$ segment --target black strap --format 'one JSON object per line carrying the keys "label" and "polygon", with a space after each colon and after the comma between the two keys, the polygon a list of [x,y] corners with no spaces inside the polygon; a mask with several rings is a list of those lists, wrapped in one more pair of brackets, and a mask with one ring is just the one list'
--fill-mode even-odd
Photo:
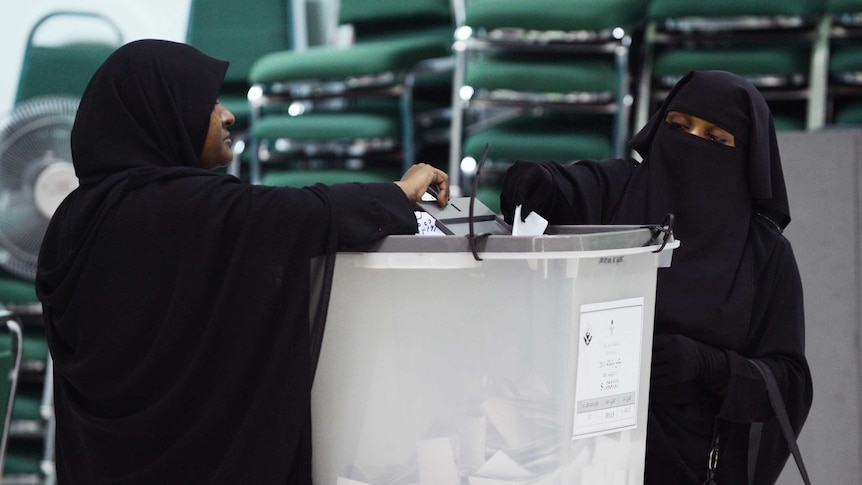
{"label": "black strap", "polygon": [[760,444],[763,430],[763,422],[754,422],[750,423],[749,432],[748,463],[748,479],[747,483],[750,485],[754,484],[754,479],[756,464],[758,460]]}
{"label": "black strap", "polygon": [[768,365],[761,361],[750,359],[750,360],[760,372],[765,382],[771,404],[782,430],[791,452],[796,462],[805,485],[810,485],[810,481],[799,450],[783,401],[780,391],[772,371]]}

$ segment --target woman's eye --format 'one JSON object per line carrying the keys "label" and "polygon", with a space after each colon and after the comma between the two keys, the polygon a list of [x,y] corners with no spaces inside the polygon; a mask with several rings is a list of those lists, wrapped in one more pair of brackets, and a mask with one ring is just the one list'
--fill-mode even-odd
{"label": "woman's eye", "polygon": [[708,134],[707,136],[709,140],[720,144],[725,144],[725,146],[728,142],[727,138],[724,137],[719,135],[712,134]]}
{"label": "woman's eye", "polygon": [[687,130],[688,128],[687,126],[680,122],[674,121],[668,121],[669,124],[673,127],[677,129],[683,130]]}

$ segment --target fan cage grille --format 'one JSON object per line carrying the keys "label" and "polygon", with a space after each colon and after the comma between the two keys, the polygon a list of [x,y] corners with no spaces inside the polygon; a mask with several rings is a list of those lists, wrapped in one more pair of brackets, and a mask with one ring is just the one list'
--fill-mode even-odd
{"label": "fan cage grille", "polygon": [[40,173],[54,163],[71,163],[70,137],[79,99],[71,96],[42,96],[26,100],[16,105],[11,113],[0,125],[0,267],[15,276],[29,280],[35,280],[37,258],[50,216],[37,208],[34,189]]}

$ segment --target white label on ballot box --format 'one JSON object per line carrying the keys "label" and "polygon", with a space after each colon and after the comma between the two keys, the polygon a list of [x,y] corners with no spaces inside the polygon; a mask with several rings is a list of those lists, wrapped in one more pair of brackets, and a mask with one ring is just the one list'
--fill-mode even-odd
{"label": "white label on ballot box", "polygon": [[581,306],[578,345],[577,379],[575,389],[575,403],[572,439],[576,439],[629,429],[636,426],[639,391],[644,298],[632,298],[627,299]]}

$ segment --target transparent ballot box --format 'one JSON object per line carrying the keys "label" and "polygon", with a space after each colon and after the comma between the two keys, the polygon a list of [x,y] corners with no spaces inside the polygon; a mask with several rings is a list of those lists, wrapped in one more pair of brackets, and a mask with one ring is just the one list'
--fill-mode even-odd
{"label": "transparent ballot box", "polygon": [[650,361],[657,268],[669,264],[675,240],[663,245],[652,229],[616,226],[560,226],[541,236],[492,235],[482,238],[475,256],[466,236],[391,236],[368,252],[338,253],[326,328],[313,389],[313,472],[315,485],[369,485],[641,484],[643,477]]}

